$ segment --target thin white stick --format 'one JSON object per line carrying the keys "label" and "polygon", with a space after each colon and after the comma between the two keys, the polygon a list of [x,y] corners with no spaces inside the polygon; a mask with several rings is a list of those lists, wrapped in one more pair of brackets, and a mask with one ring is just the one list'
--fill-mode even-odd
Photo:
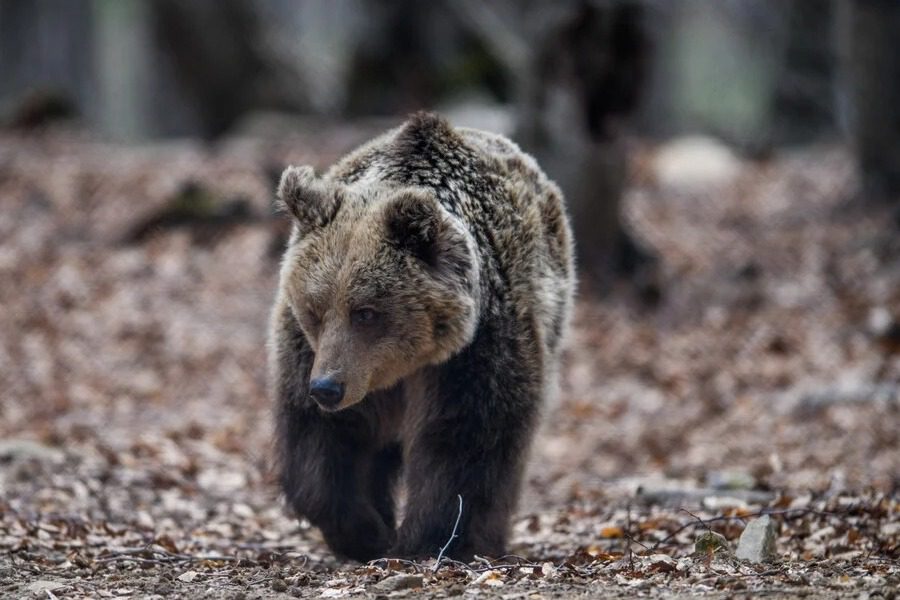
{"label": "thin white stick", "polygon": [[433,570],[433,572],[437,572],[439,568],[445,552],[452,542],[453,540],[457,538],[457,531],[461,518],[463,510],[463,497],[458,493],[459,505],[458,514],[450,537],[441,549],[437,557]]}

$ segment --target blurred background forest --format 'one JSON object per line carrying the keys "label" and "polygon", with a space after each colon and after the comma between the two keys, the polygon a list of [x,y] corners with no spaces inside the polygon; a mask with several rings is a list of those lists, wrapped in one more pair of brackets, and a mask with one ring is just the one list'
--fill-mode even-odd
{"label": "blurred background forest", "polygon": [[[514,538],[516,552],[553,568],[451,573],[419,582],[440,592],[492,571],[502,585],[545,585],[556,592],[588,589],[592,580],[609,586],[698,584],[717,589],[851,585],[867,589],[898,584],[900,440],[900,3],[893,0],[431,0],[0,0],[0,398],[0,589],[12,595],[47,591],[78,596],[118,587],[146,593],[188,593],[195,578],[220,593],[247,590],[337,595],[377,583],[387,572],[335,564],[311,529],[282,515],[268,472],[270,424],[265,388],[265,327],[288,223],[273,211],[274,185],[286,164],[328,165],[350,149],[420,109],[438,110],[454,123],[505,133],[531,153],[565,192],[577,240],[581,291],[558,402],[547,410]],[[687,559],[695,531],[711,527],[735,543],[749,514],[778,513],[778,567],[751,571]]]}
{"label": "blurred background forest", "polygon": [[893,197],[899,186],[897,7],[889,0],[725,1],[684,0],[676,2],[406,1],[319,0],[117,1],[4,0],[0,8],[0,114],[8,125],[28,128],[52,119],[71,118],[111,139],[134,143],[150,139],[196,137],[210,142],[234,135],[264,135],[315,130],[328,123],[384,117],[384,123],[423,107],[440,109],[458,123],[507,133],[532,152],[566,191],[574,214],[584,275],[602,277],[608,269],[630,272],[648,256],[616,225],[626,166],[622,137],[625,133],[658,139],[699,132],[721,140],[742,156],[759,160],[778,148],[842,139],[853,147],[867,193]]}

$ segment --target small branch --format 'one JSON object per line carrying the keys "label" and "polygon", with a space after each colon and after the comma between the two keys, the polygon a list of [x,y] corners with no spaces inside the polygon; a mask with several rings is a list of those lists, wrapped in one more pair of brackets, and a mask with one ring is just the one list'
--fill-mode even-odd
{"label": "small branch", "polygon": [[669,535],[655,543],[650,550],[654,551],[665,545],[683,531],[700,524],[710,530],[709,524],[719,522],[737,520],[745,521],[750,518],[755,518],[767,515],[770,516],[781,516],[787,519],[791,519],[810,514],[821,516],[834,516],[839,517],[845,515],[848,510],[841,513],[822,511],[806,508],[778,510],[763,510],[753,513],[738,515],[721,516],[707,519],[703,519],[686,509],[682,508],[680,510],[692,516],[696,521],[689,522],[679,527]]}
{"label": "small branch", "polygon": [[692,517],[696,520],[698,524],[704,526],[707,530],[711,532],[711,528],[709,526],[707,521],[705,521],[700,517],[687,509],[682,507],[679,510],[686,513]]}
{"label": "small branch", "polygon": [[626,508],[626,526],[625,537],[627,541],[626,544],[626,550],[630,571],[634,573],[634,562],[631,531],[632,524],[631,519],[631,498],[629,497]]}
{"label": "small branch", "polygon": [[493,565],[491,561],[485,557],[478,555],[473,555],[473,560],[474,562],[478,562],[490,568],[493,568]]}
{"label": "small branch", "polygon": [[417,572],[424,572],[427,568],[427,567],[415,561],[399,558],[381,557],[383,558],[373,559],[366,564],[373,566],[377,566],[381,563],[390,563],[391,561],[395,561],[413,568]]}
{"label": "small branch", "polygon": [[463,498],[461,494],[458,494],[459,505],[457,517],[451,533],[451,536],[440,550],[433,568],[433,572],[437,572],[440,567],[445,552],[453,541],[458,537],[457,532],[463,511]]}
{"label": "small branch", "polygon": [[95,563],[101,564],[126,561],[144,564],[152,564],[162,566],[169,564],[180,562],[178,559],[172,558],[165,558],[161,559],[151,558],[146,558],[130,555],[114,555],[111,556],[95,559]]}
{"label": "small branch", "polygon": [[168,564],[210,561],[235,562],[242,560],[237,557],[214,555],[198,555],[176,554],[161,548],[151,548],[152,544],[141,548],[126,548],[111,554],[94,559],[95,563],[103,563],[123,561],[131,561],[139,563],[163,565]]}

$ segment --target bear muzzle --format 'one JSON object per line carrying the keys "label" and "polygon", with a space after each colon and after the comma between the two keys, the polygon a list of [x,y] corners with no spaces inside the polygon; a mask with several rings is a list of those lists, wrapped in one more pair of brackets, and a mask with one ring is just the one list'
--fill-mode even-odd
{"label": "bear muzzle", "polygon": [[336,410],[343,399],[345,394],[345,385],[331,377],[312,378],[309,387],[309,394],[318,405],[323,409],[328,411],[332,411]]}

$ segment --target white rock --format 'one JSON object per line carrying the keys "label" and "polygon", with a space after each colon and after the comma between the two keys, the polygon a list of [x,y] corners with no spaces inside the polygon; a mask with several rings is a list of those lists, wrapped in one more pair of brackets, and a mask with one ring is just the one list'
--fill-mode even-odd
{"label": "white rock", "polygon": [[707,485],[712,488],[718,490],[753,490],[756,486],[756,480],[751,474],[742,470],[733,469],[729,470],[714,470],[707,473],[706,478]]}
{"label": "white rock", "polygon": [[722,187],[732,183],[741,171],[741,162],[726,145],[712,138],[701,136],[689,136],[676,139],[662,146],[657,153],[654,164],[657,179],[661,186],[693,190],[714,187]]}
{"label": "white rock", "polygon": [[745,508],[748,506],[746,502],[738,498],[727,496],[710,496],[703,498],[702,504],[704,508],[713,511],[720,511],[727,508]]}
{"label": "white rock", "polygon": [[39,593],[56,590],[66,586],[63,583],[50,580],[38,580],[31,583],[26,587],[26,591],[32,593]]}
{"label": "white rock", "polygon": [[198,572],[190,570],[183,573],[176,578],[180,581],[189,583],[194,581],[198,575]]}
{"label": "white rock", "polygon": [[42,462],[59,463],[64,460],[64,454],[60,451],[46,446],[34,441],[22,439],[7,439],[0,442],[0,458],[13,461],[34,460]]}
{"label": "white rock", "polygon": [[666,572],[677,570],[677,564],[675,559],[665,554],[654,554],[646,557],[642,560],[644,567],[655,571]]}
{"label": "white rock", "polygon": [[232,511],[237,517],[248,519],[254,517],[255,514],[252,508],[246,504],[242,503],[237,503],[232,506]]}
{"label": "white rock", "polygon": [[225,495],[231,494],[244,488],[247,484],[245,475],[242,472],[213,469],[208,469],[200,472],[197,477],[197,481],[201,488],[208,491]]}
{"label": "white rock", "polygon": [[135,521],[137,525],[144,529],[153,529],[155,525],[154,521],[152,517],[147,511],[142,510],[137,512],[136,516]]}
{"label": "white rock", "polygon": [[775,545],[776,533],[775,524],[767,514],[748,523],[741,535],[736,552],[737,558],[756,563],[768,562],[776,558]]}

